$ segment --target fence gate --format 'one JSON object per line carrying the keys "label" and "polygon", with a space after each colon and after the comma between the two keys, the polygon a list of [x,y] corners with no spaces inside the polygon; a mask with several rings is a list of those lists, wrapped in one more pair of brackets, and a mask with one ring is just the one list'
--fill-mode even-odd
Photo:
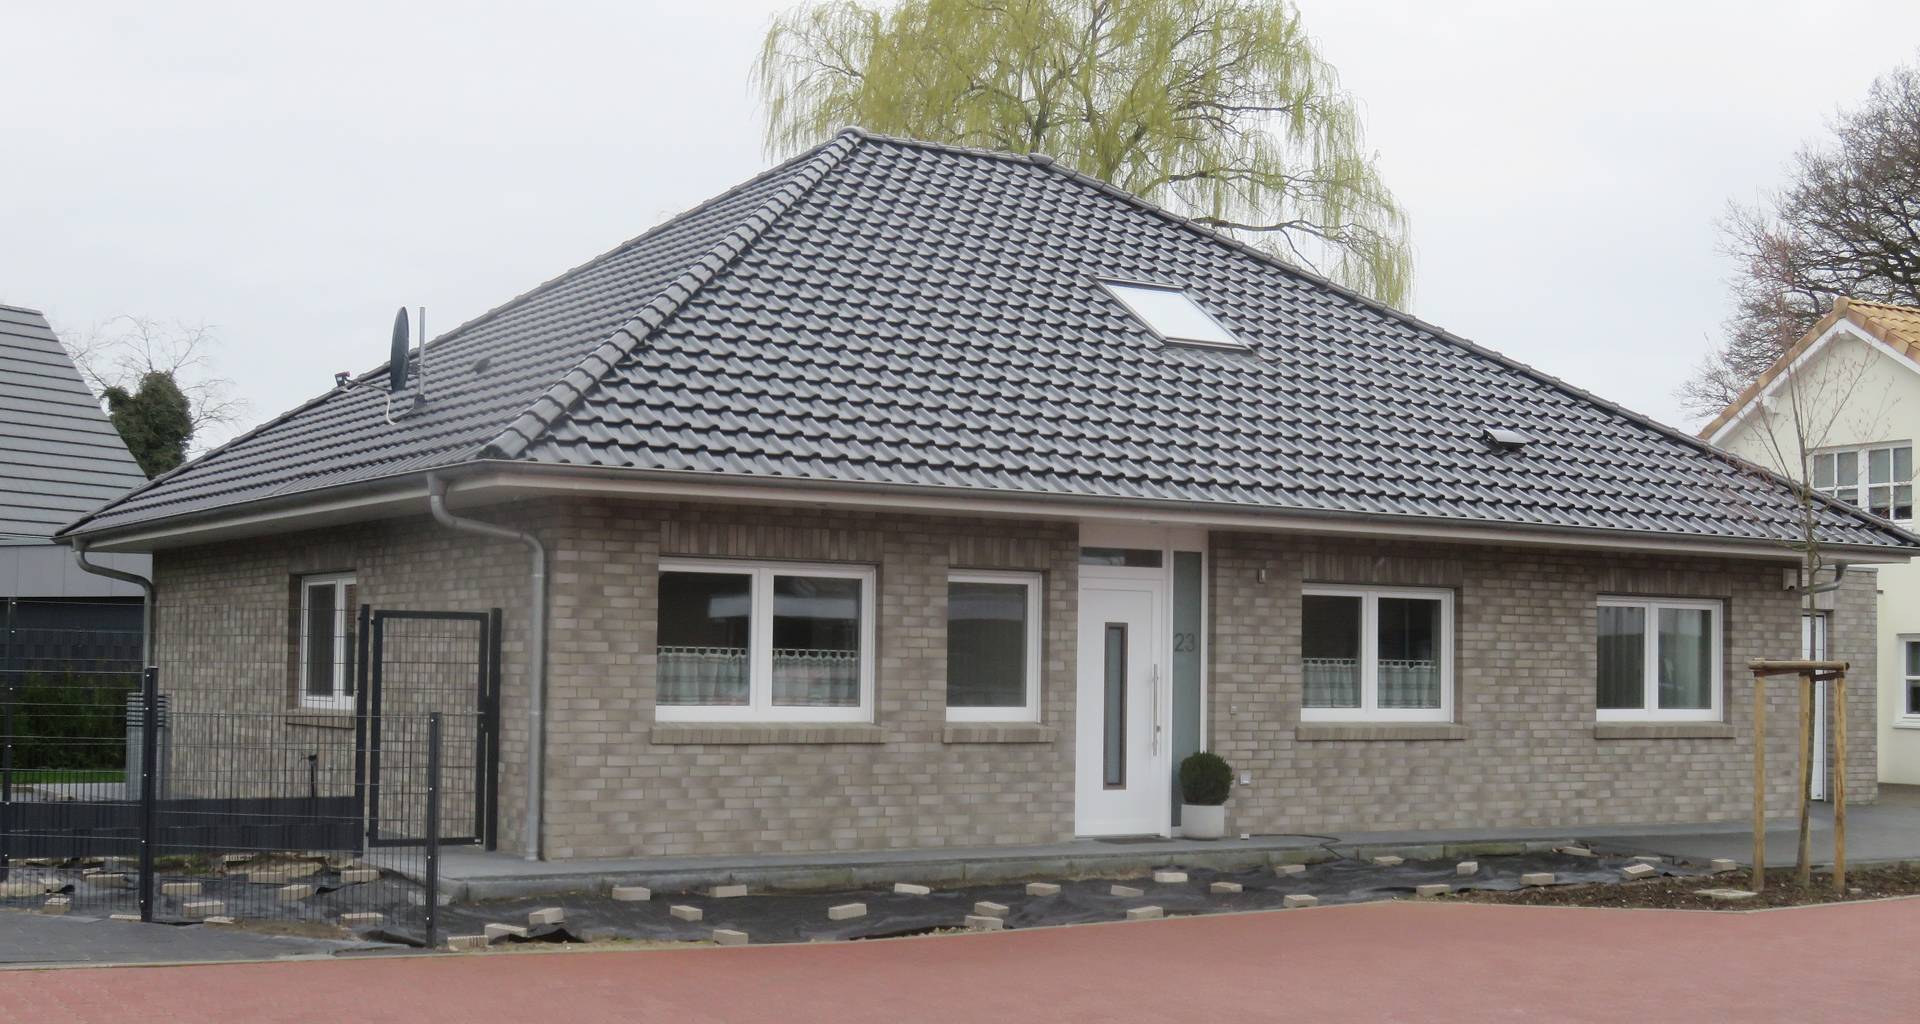
{"label": "fence gate", "polygon": [[396,736],[393,730],[413,727],[431,712],[443,715],[439,798],[440,843],[496,848],[501,610],[483,613],[377,610],[363,605],[360,610],[360,675],[367,683],[359,692],[356,713],[360,739],[359,782],[363,789],[369,847],[417,845],[422,837],[410,835],[398,822],[421,822],[422,809],[395,803],[423,799],[417,788],[401,786],[403,797],[391,787],[382,807],[382,771],[406,770],[390,761],[395,748],[425,749],[421,738]]}

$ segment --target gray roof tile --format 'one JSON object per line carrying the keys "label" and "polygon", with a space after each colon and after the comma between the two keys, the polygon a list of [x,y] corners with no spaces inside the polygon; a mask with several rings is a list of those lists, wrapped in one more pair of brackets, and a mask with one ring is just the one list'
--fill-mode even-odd
{"label": "gray roof tile", "polygon": [[[645,470],[1206,503],[1269,510],[1329,511],[1730,539],[1778,539],[1792,535],[1792,501],[1782,485],[1725,454],[1052,164],[850,132],[433,341],[429,351],[434,396],[423,410],[388,426],[380,393],[335,390],[112,505],[75,528],[107,530],[257,498],[484,459]],[[1109,279],[1183,286],[1250,347],[1248,352],[1163,345],[1097,283]],[[1833,542],[1907,547],[1911,537],[1861,512],[1828,507],[1822,520]],[[1489,425],[1519,430],[1537,440],[1518,453],[1492,452],[1480,436]]]}

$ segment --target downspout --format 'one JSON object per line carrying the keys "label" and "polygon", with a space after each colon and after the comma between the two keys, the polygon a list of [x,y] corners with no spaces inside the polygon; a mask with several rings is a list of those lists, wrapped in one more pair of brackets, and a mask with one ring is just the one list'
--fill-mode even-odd
{"label": "downspout", "polygon": [[428,472],[427,477],[429,503],[434,518],[444,526],[456,530],[524,544],[532,554],[529,657],[531,672],[528,721],[529,751],[524,858],[529,861],[540,861],[546,738],[544,726],[544,710],[547,685],[547,573],[545,548],[539,539],[530,534],[479,521],[458,517],[449,512],[445,504],[446,483],[436,473]]}
{"label": "downspout", "polygon": [[132,573],[89,562],[86,556],[86,541],[76,538],[71,542],[77,566],[86,572],[134,584],[140,587],[144,593],[142,636],[142,669],[155,667],[153,655],[154,642],[155,596],[154,585],[149,578]]}
{"label": "downspout", "polygon": [[1831,582],[1824,584],[1816,584],[1805,587],[1803,593],[1812,595],[1835,591],[1842,587],[1849,567],[1846,563],[1835,563],[1835,576]]}

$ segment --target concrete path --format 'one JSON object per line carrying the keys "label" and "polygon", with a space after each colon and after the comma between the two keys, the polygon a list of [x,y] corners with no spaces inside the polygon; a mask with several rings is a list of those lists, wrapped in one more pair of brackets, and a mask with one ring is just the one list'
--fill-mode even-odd
{"label": "concrete path", "polygon": [[[0,967],[199,962],[239,960],[268,960],[295,957],[329,957],[342,950],[385,949],[384,945],[338,940],[259,935],[200,926],[171,926],[70,915],[56,916],[16,912],[0,912]],[[0,1004],[0,1020],[6,1019],[7,1009]]]}
{"label": "concrete path", "polygon": [[45,1022],[207,1021],[324,1022],[347,1020],[501,1022],[540,1020],[896,1024],[900,1022],[1167,1022],[1381,1021],[1456,1022],[1711,1022],[1909,1021],[1914,1018],[1911,951],[1920,947],[1920,898],[1751,913],[1599,910],[1401,902],[1106,925],[836,944],[596,953],[472,953],[413,958],[77,971],[0,972],[0,1019]]}

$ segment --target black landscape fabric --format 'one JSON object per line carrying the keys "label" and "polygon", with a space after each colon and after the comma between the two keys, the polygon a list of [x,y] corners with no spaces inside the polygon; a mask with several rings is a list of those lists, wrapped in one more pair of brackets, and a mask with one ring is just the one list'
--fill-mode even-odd
{"label": "black landscape fabric", "polygon": [[[904,936],[963,926],[979,901],[1006,906],[1005,925],[1009,929],[1125,920],[1128,909],[1157,905],[1168,915],[1195,915],[1281,908],[1287,895],[1313,894],[1323,906],[1365,902],[1411,895],[1416,886],[1440,882],[1461,889],[1520,889],[1522,874],[1551,872],[1557,884],[1621,882],[1621,870],[1638,862],[1631,859],[1540,853],[1478,858],[1478,872],[1458,875],[1456,859],[1415,861],[1389,867],[1351,859],[1324,861],[1287,876],[1265,867],[1228,871],[1187,868],[1188,881],[1161,885],[1150,878],[1053,880],[1062,890],[1054,896],[1028,896],[1024,882],[937,889],[927,895],[895,894],[890,887],[714,898],[700,893],[655,893],[650,901],[615,901],[605,896],[578,894],[442,907],[439,926],[441,936],[481,934],[487,923],[529,927],[526,941],[590,941],[614,938],[663,941],[707,941],[718,927],[745,932],[753,943],[830,941]],[[362,931],[363,937],[419,945],[423,940],[423,907],[403,905],[393,909],[382,926]],[[530,912],[555,906],[565,910],[564,924],[528,926]],[[865,904],[866,915],[838,921],[828,919],[829,908],[855,903]],[[1655,862],[1657,874],[1696,877],[1706,872]],[[702,920],[688,922],[670,915],[676,905],[702,910]],[[1209,890],[1213,882],[1234,882],[1244,887],[1241,893],[1215,894]],[[1139,897],[1111,895],[1116,883],[1144,891]]]}

